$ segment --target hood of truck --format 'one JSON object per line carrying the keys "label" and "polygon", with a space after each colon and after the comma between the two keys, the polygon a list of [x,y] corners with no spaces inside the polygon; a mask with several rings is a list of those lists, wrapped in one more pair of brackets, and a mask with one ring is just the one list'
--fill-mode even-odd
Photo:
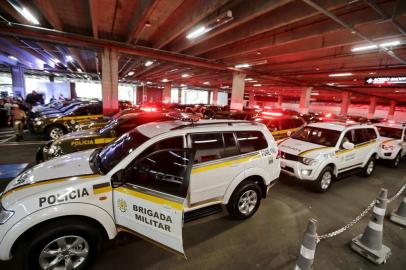
{"label": "hood of truck", "polygon": [[279,150],[293,155],[310,157],[314,157],[321,153],[325,153],[326,150],[332,150],[335,148],[312,143],[302,141],[290,138],[278,145]]}
{"label": "hood of truck", "polygon": [[50,160],[35,166],[19,175],[9,183],[2,195],[1,200],[3,205],[7,210],[7,206],[11,205],[28,196],[59,188],[65,185],[71,185],[75,182],[89,180],[102,176],[93,172],[89,163],[89,158],[93,150],[86,151],[75,153]]}
{"label": "hood of truck", "polygon": [[401,139],[397,139],[388,137],[381,137],[381,140],[382,144],[389,145],[397,144],[400,140]]}

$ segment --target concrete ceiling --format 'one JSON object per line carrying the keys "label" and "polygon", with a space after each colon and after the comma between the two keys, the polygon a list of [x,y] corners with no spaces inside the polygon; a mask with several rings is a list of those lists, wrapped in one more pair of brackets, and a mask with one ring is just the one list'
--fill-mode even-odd
{"label": "concrete ceiling", "polygon": [[[313,98],[323,100],[338,96],[341,90],[353,91],[355,97],[362,94],[406,102],[406,91],[400,86],[387,86],[373,87],[365,85],[365,78],[371,76],[406,76],[406,1],[396,0],[249,0],[73,0],[67,1],[61,0],[0,1],[0,14],[3,20],[15,23],[31,24],[16,11],[9,2],[18,2],[29,9],[40,20],[40,27],[86,36],[100,40],[111,40],[131,45],[143,46],[174,53],[202,58],[214,63],[232,67],[237,64],[246,63],[252,65],[245,70],[253,81],[246,81],[246,91],[282,94],[288,96],[297,96],[297,91],[303,87],[312,86],[320,93]],[[61,44],[7,36],[0,37],[0,55],[15,55],[29,69],[41,69],[40,65],[58,59],[57,69],[75,72],[79,69],[92,74],[95,79],[101,70],[97,50],[85,49],[74,42]],[[205,87],[230,87],[232,78],[230,70],[211,69],[178,62],[165,61],[127,54],[122,54],[119,61],[120,79],[128,81],[138,80],[160,82],[165,78],[177,85],[184,84]],[[233,16],[232,20],[195,39],[187,39],[186,35],[198,27],[211,24],[230,9]],[[400,39],[401,45],[392,48],[352,53],[352,48],[369,44],[373,42],[381,43]],[[341,77],[329,77],[331,73],[351,72],[353,76]],[[7,66],[15,64],[2,57],[0,63]],[[75,61],[66,62],[65,55],[71,55]],[[147,60],[156,61],[150,66],[144,66]],[[184,73],[190,74],[189,78],[181,78]]]}

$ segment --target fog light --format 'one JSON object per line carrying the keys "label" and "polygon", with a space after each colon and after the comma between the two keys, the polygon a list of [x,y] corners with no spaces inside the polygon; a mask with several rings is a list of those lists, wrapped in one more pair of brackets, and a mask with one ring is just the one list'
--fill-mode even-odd
{"label": "fog light", "polygon": [[312,172],[312,170],[306,170],[308,169],[304,170],[301,170],[302,175],[306,175],[309,176]]}

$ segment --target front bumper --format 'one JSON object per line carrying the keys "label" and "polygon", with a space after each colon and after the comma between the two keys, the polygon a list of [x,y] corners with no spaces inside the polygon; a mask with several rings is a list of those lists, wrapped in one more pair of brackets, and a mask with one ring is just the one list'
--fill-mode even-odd
{"label": "front bumper", "polygon": [[379,151],[379,159],[390,160],[396,159],[395,158],[398,152],[396,151],[381,151],[383,150]]}
{"label": "front bumper", "polygon": [[319,173],[319,169],[320,165],[318,164],[311,166],[306,165],[297,161],[288,160],[284,159],[281,159],[281,172],[296,178],[300,180],[304,180],[311,181],[317,180]]}

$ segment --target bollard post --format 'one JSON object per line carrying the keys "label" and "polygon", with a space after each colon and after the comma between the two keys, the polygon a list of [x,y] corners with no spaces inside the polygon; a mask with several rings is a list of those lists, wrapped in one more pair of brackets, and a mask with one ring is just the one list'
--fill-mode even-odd
{"label": "bollard post", "polygon": [[317,221],[314,219],[309,219],[308,225],[304,235],[302,244],[300,249],[300,253],[296,263],[295,270],[311,270],[313,265],[314,258],[317,242]]}
{"label": "bollard post", "polygon": [[406,197],[403,197],[403,199],[400,204],[397,210],[392,212],[390,218],[391,221],[398,224],[405,226],[406,226]]}
{"label": "bollard post", "polygon": [[383,237],[383,223],[386,210],[387,202],[387,193],[388,193],[386,189],[382,189],[373,209],[373,212],[370,220],[363,234],[360,235],[354,238],[351,243],[351,248],[362,256],[375,263],[376,264],[380,264],[385,263],[391,254],[391,250],[387,246],[383,245],[382,241]]}

